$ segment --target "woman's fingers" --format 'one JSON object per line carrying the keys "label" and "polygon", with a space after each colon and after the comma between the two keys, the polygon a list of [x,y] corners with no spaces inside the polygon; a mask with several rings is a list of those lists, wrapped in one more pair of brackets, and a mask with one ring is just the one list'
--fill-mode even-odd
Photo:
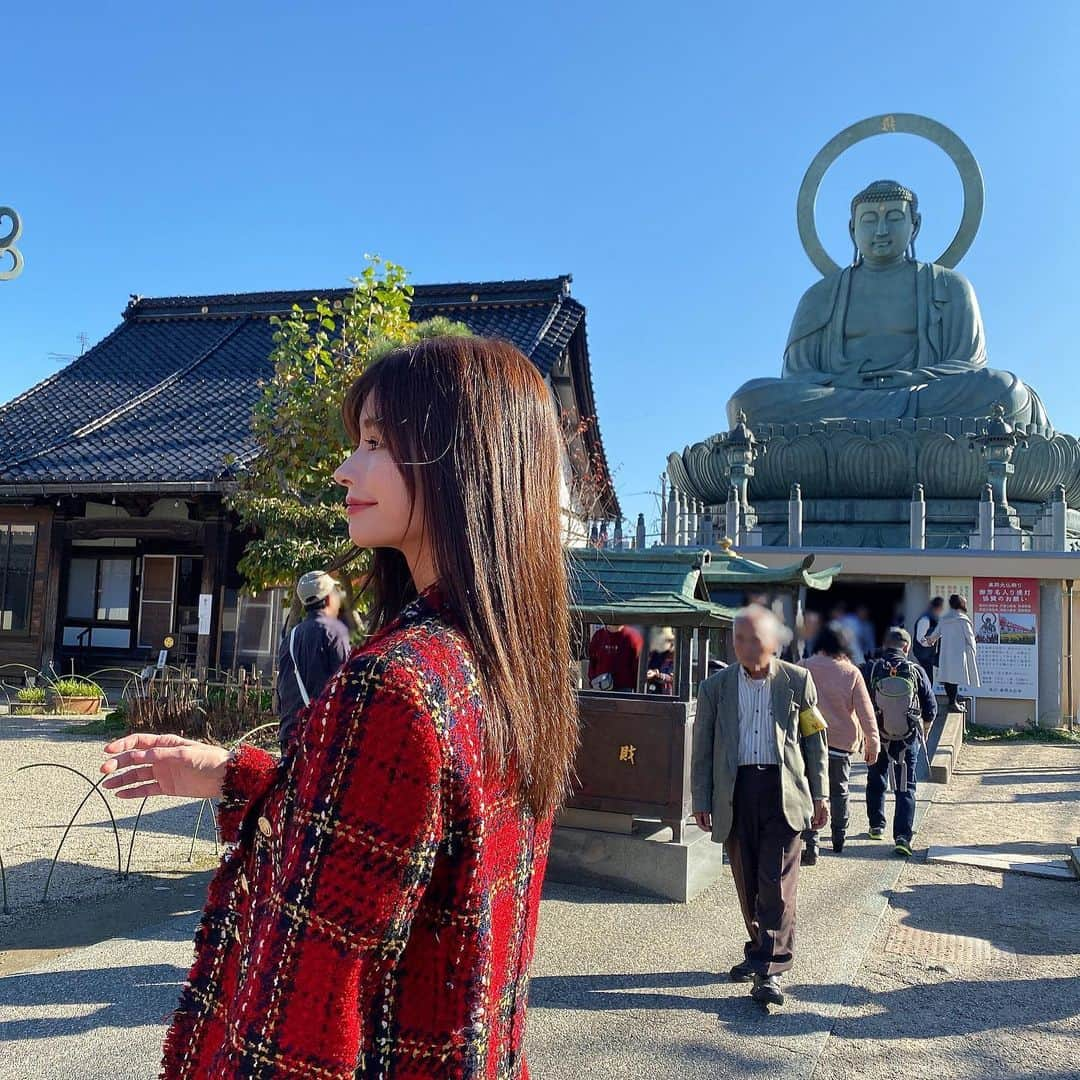
{"label": "woman's fingers", "polygon": [[101,772],[108,774],[131,766],[159,760],[164,752],[167,752],[169,748],[153,748],[149,749],[133,749],[120,752],[105,761],[100,768]]}
{"label": "woman's fingers", "polygon": [[109,776],[103,781],[101,786],[113,790],[125,787],[137,782],[152,781],[156,778],[153,765],[144,765],[132,768],[113,776]]}
{"label": "woman's fingers", "polygon": [[135,749],[148,749],[156,747],[172,747],[186,745],[190,745],[193,741],[174,734],[157,734],[141,732],[128,735],[107,744],[104,748],[104,753],[112,755]]}
{"label": "woman's fingers", "polygon": [[159,783],[154,782],[143,783],[132,787],[122,788],[115,792],[116,797],[123,799],[130,799],[147,797],[166,794],[162,789]]}

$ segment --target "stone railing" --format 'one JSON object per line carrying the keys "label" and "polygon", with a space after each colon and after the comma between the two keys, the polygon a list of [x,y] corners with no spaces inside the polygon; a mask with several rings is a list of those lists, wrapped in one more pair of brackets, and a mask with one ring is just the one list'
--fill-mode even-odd
{"label": "stone railing", "polygon": [[[749,486],[749,501],[787,499],[794,483],[799,485],[804,499],[909,499],[916,484],[921,484],[927,499],[980,499],[987,480],[987,467],[975,438],[986,434],[989,417],[878,421],[831,421],[809,425],[769,425],[753,430],[763,449],[756,460]],[[1064,487],[1067,505],[1080,510],[1080,443],[1071,435],[1049,432],[1030,425],[1019,430],[1027,439],[1012,453],[1014,472],[1009,481],[1009,497],[1023,502],[1044,502],[1053,498],[1059,486]],[[668,474],[673,486],[690,500],[709,506],[725,506],[733,483],[723,435],[714,435],[668,457]]]}

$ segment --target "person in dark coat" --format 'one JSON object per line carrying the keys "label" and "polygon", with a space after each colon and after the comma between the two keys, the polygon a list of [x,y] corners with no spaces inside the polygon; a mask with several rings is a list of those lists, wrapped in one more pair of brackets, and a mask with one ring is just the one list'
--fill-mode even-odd
{"label": "person in dark coat", "polygon": [[[886,791],[891,770],[896,800],[893,831],[896,855],[910,857],[915,814],[917,777],[920,747],[925,747],[925,732],[929,731],[937,717],[937,705],[931,684],[923,668],[909,657],[911,638],[904,628],[894,628],[887,633],[880,657],[863,665],[862,670],[878,721],[881,747],[877,761],[868,768],[866,793],[870,840],[884,840],[886,825]],[[889,738],[882,725],[882,713],[876,690],[880,680],[895,675],[911,680],[915,691],[910,704],[910,733],[902,739]]]}
{"label": "person in dark coat", "polygon": [[932,686],[936,678],[936,670],[940,664],[940,639],[937,632],[938,624],[945,610],[944,597],[936,596],[931,600],[927,609],[916,621],[913,635],[912,654],[915,659],[925,671]]}
{"label": "person in dark coat", "polygon": [[341,609],[340,585],[325,572],[311,571],[299,578],[296,593],[304,607],[305,617],[282,640],[278,653],[279,742],[283,754],[303,708],[318,696],[350,654],[349,631],[339,617]]}

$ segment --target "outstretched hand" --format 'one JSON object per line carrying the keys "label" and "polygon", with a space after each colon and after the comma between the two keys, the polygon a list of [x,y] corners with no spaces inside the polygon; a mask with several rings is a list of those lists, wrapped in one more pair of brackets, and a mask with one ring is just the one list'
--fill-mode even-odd
{"label": "outstretched hand", "polygon": [[159,795],[185,796],[199,798],[219,798],[230,753],[224,748],[190,740],[174,734],[137,733],[111,742],[104,747],[104,752],[110,756],[99,768],[107,777],[101,786],[114,790],[119,798],[131,799]]}

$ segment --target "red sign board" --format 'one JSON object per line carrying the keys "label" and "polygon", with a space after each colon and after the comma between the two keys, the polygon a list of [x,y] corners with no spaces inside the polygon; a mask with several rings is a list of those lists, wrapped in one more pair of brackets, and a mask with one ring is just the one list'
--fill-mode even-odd
{"label": "red sign board", "polygon": [[975,577],[973,581],[971,614],[977,646],[977,661],[981,684],[978,695],[986,697],[1037,699],[1039,588],[1038,579]]}

